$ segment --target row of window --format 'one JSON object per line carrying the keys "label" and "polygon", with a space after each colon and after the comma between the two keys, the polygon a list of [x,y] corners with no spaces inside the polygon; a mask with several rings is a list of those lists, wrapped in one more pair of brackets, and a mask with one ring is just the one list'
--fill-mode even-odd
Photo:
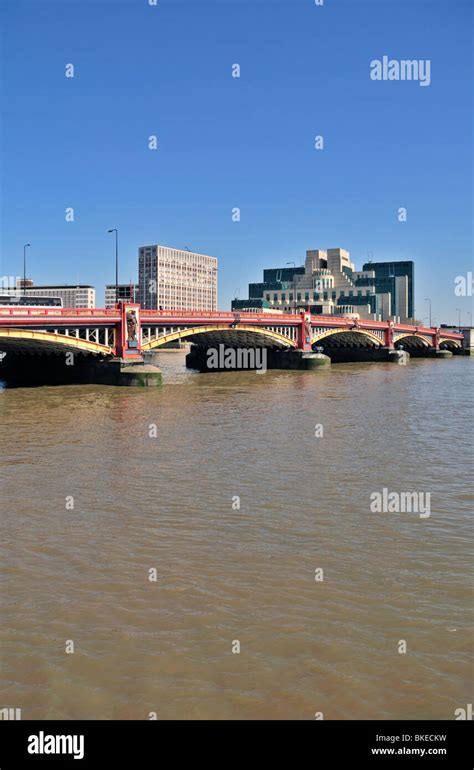
{"label": "row of window", "polygon": [[[286,301],[286,293],[281,293],[281,295],[275,293],[271,301],[271,294],[266,294],[266,300],[270,302]],[[348,294],[343,291],[339,291],[339,297],[345,297],[343,296],[353,297],[354,294],[353,290],[349,290]],[[318,300],[321,298],[321,294],[317,292],[313,292],[313,300]],[[322,292],[322,299],[329,300],[329,292]],[[310,300],[310,293],[305,291],[304,298],[305,302]],[[337,296],[337,292],[332,290],[331,295],[332,300],[336,300]],[[296,297],[298,301],[303,300],[302,293],[297,292]],[[289,292],[288,298],[289,302],[293,301],[294,294]],[[358,298],[363,296],[363,292],[358,289],[357,294]],[[366,291],[364,296],[369,296],[371,292]]]}
{"label": "row of window", "polygon": [[178,276],[167,277],[159,276],[158,279],[158,284],[175,285],[171,283],[175,281],[177,286],[183,286],[192,287],[196,285],[209,286],[216,285],[215,282],[213,284],[207,280],[200,278],[189,278],[185,280]]}
{"label": "row of window", "polygon": [[216,303],[210,304],[197,303],[195,304],[183,303],[156,302],[152,303],[141,303],[141,305],[144,309],[151,310],[170,310],[193,311],[215,311],[217,307]]}
{"label": "row of window", "polygon": [[[215,275],[210,275],[204,272],[199,274],[187,275],[183,273],[177,272],[168,273],[163,271],[158,273],[158,279],[161,281],[167,281],[173,279],[183,281],[192,282],[198,281],[216,285],[217,281]],[[139,270],[139,276],[140,280],[145,280],[146,277],[157,276],[156,271],[143,271]]]}
{"label": "row of window", "polygon": [[148,259],[159,260],[162,262],[165,260],[170,260],[175,261],[179,259],[190,264],[197,264],[209,266],[217,268],[217,258],[209,256],[196,254],[191,252],[168,249],[164,250],[160,249],[157,254],[156,249],[152,250],[146,250],[140,249],[139,254],[139,260]]}
{"label": "row of window", "polygon": [[[182,272],[194,273],[215,274],[216,270],[211,266],[192,266],[185,264],[178,264],[175,262],[170,263],[159,263],[158,267],[161,272],[171,270]],[[156,261],[147,259],[139,265],[139,269],[148,268],[148,269],[156,267]]]}
{"label": "row of window", "polygon": [[160,281],[158,282],[150,279],[150,281],[142,282],[140,286],[140,290],[145,291],[149,290],[152,287],[159,291],[163,291],[175,293],[187,293],[192,294],[205,292],[211,294],[216,292],[216,288],[204,283],[186,284],[180,282],[176,283],[165,283]]}

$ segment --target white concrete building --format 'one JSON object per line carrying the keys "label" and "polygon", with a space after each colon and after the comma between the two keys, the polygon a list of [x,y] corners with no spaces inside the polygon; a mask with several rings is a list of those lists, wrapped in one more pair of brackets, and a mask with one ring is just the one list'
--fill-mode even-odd
{"label": "white concrete building", "polygon": [[216,257],[206,255],[159,245],[139,247],[139,301],[142,307],[147,309],[198,310],[213,311],[217,309],[217,279],[218,261]]}
{"label": "white concrete building", "polygon": [[4,290],[2,292],[16,297],[23,296],[32,298],[37,297],[56,297],[61,299],[64,308],[95,308],[96,304],[96,292],[95,288],[89,285],[34,285],[32,281],[27,281],[26,290],[22,285],[22,280],[17,280],[15,288]]}

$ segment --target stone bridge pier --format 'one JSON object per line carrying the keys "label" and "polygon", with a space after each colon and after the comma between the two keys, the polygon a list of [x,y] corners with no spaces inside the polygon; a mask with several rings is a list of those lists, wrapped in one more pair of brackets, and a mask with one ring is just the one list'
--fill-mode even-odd
{"label": "stone bridge pier", "polygon": [[72,334],[70,329],[37,330],[33,329],[12,329],[4,331],[0,343],[0,379],[8,386],[28,386],[82,384],[151,387],[162,385],[162,373],[157,367],[145,362],[141,348],[140,321],[140,305],[125,302],[119,309],[120,315],[114,327],[107,330],[106,340],[113,339],[113,346],[108,346],[98,341],[98,336],[93,340],[88,328],[82,330],[76,329],[76,335]]}

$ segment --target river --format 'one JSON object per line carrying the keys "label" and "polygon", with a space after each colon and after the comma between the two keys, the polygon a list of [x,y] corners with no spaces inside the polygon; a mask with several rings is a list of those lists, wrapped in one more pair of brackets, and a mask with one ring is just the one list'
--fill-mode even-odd
{"label": "river", "polygon": [[[0,390],[2,457],[2,518],[1,561],[3,566],[0,707],[21,707],[23,719],[148,719],[151,712],[159,719],[314,719],[317,713],[327,719],[453,719],[455,710],[471,702],[472,478],[473,359],[458,357],[448,360],[413,359],[407,367],[390,364],[342,364],[315,372],[282,371],[197,374],[184,371],[182,353],[160,353],[165,386],[150,390],[89,386]],[[430,493],[430,515],[370,511],[371,494],[383,491]]]}

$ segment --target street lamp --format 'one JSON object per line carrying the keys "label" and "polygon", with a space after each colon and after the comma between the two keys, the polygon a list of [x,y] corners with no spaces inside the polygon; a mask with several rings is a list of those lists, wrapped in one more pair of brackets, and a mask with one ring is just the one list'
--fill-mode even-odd
{"label": "street lamp", "polygon": [[460,309],[456,309],[456,310],[458,313],[458,330],[460,333],[461,327],[461,311]]}
{"label": "street lamp", "polygon": [[429,323],[430,329],[432,326],[431,307],[432,302],[431,299],[432,298],[426,298],[425,301],[429,302],[429,316],[430,320]]}
{"label": "street lamp", "polygon": [[26,294],[26,248],[31,246],[32,245],[28,243],[24,245],[23,250],[24,248],[23,273],[24,277],[23,284],[23,291],[24,297]]}
{"label": "street lamp", "polygon": [[[232,307],[235,301],[236,302],[237,302],[239,298],[240,288],[239,286],[239,288],[235,288],[234,295],[234,299],[232,303],[231,304],[231,309],[233,309]],[[249,304],[250,306],[250,303]]]}
{"label": "street lamp", "polygon": [[[294,271],[293,276],[293,282],[294,306],[294,310],[295,316],[297,311],[296,306],[296,290],[295,277],[296,273]],[[293,260],[292,262],[288,262],[285,264],[289,265],[293,265],[296,271],[296,264]]]}
{"label": "street lamp", "polygon": [[115,299],[115,303],[118,304],[118,232],[117,228],[113,228],[108,230],[108,234],[109,233],[115,232],[115,247],[116,277],[115,284],[116,282]]}

